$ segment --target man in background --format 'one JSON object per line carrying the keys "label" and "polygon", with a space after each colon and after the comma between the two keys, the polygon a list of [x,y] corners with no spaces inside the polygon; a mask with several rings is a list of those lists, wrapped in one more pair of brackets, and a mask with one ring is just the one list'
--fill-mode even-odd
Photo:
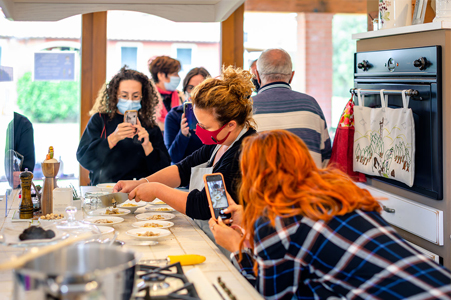
{"label": "man in background", "polygon": [[32,124],[29,119],[22,115],[14,112],[14,119],[9,123],[6,134],[5,161],[5,172],[8,180],[12,188],[16,188],[20,185],[19,174],[26,169],[31,172],[33,172],[35,164],[34,132]]}
{"label": "man in background", "polygon": [[258,127],[258,131],[277,129],[285,129],[299,136],[306,144],[317,166],[320,168],[326,167],[331,155],[331,143],[325,118],[321,108],[315,99],[308,95],[301,93],[292,90],[290,84],[293,78],[292,63],[290,55],[284,49],[267,49],[261,55],[257,61],[257,66],[256,77],[261,87],[260,88],[257,95],[252,98],[253,102],[254,118]]}

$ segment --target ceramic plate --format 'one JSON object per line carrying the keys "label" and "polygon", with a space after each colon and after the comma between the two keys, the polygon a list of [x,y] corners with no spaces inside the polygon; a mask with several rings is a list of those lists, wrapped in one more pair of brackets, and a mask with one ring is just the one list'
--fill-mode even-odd
{"label": "ceramic plate", "polygon": [[112,227],[106,226],[97,226],[100,231],[102,235],[105,234],[111,233],[115,231],[116,230]]}
{"label": "ceramic plate", "polygon": [[[120,223],[124,221],[124,219],[120,217],[104,216],[101,216],[97,217],[90,217],[83,220],[89,223],[99,226],[109,226],[114,225]],[[112,221],[112,223],[97,223],[94,221],[101,220],[105,220]]]}
{"label": "ceramic plate", "polygon": [[[157,220],[161,221],[173,219],[175,216],[174,214],[168,213],[144,213],[136,215],[136,218],[140,220],[147,221],[151,220],[152,221],[157,221]],[[161,218],[157,218],[156,216],[161,216]]]}
{"label": "ceramic plate", "polygon": [[[165,237],[171,234],[170,230],[165,229],[153,228],[139,228],[137,229],[127,230],[126,234],[135,238],[146,240],[151,240],[160,238]],[[154,234],[158,234],[155,236],[140,236],[137,234],[144,234],[147,232],[151,232]]]}
{"label": "ceramic plate", "polygon": [[[103,209],[98,209],[94,211],[92,211],[91,215],[104,216],[121,216],[126,215],[130,213],[130,210],[121,208],[118,208],[118,210],[119,214],[106,214],[106,210],[107,208],[102,208]],[[108,208],[109,209],[111,210],[113,208]]]}
{"label": "ceramic plate", "polygon": [[[148,203],[148,202],[143,201],[137,202],[133,200],[128,200],[116,206],[125,209],[130,210],[131,213],[134,213],[138,208],[143,207],[149,204]],[[125,205],[129,205],[130,204],[135,206],[127,206]]]}
{"label": "ceramic plate", "polygon": [[165,205],[167,204],[163,201],[157,198],[153,201],[149,203],[152,203],[150,204],[157,205]]}
{"label": "ceramic plate", "polygon": [[[134,227],[139,228],[168,228],[173,226],[174,224],[174,223],[167,221],[147,220],[149,221],[141,221],[130,224]],[[161,226],[163,227],[145,227],[146,224],[157,224]]]}
{"label": "ceramic plate", "polygon": [[35,239],[20,241],[19,236],[23,231],[27,227],[19,228],[11,228],[7,227],[2,230],[1,234],[0,243],[7,246],[18,247],[28,247],[43,246],[56,243],[60,241],[69,237],[69,234],[63,231],[57,229],[55,225],[48,226],[41,226],[46,230],[51,230],[55,233],[55,237],[48,239]]}
{"label": "ceramic plate", "polygon": [[176,210],[169,206],[161,206],[159,207],[146,207],[147,212],[148,211],[155,212],[173,212]]}

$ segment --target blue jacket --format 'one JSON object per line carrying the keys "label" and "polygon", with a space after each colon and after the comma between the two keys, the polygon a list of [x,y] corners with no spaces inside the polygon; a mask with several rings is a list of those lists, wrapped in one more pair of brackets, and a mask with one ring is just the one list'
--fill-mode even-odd
{"label": "blue jacket", "polygon": [[195,151],[203,146],[202,142],[200,140],[197,136],[194,131],[190,130],[191,136],[187,137],[182,134],[180,130],[181,126],[180,125],[183,112],[183,105],[180,105],[171,109],[167,115],[165,120],[164,141],[169,153],[173,165],[181,161],[185,158],[190,155]]}

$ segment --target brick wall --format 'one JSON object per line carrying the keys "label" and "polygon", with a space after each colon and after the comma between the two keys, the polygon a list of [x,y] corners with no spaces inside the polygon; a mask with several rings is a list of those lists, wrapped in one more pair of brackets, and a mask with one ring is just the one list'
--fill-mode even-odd
{"label": "brick wall", "polygon": [[305,55],[305,61],[296,64],[304,64],[305,80],[305,92],[313,97],[317,100],[323,111],[326,118],[328,127],[332,126],[331,122],[332,92],[332,57],[333,53],[332,34],[332,22],[333,14],[327,13],[304,13],[302,18],[298,18],[298,35],[304,36],[300,41],[298,38],[298,47],[299,51],[304,51]]}

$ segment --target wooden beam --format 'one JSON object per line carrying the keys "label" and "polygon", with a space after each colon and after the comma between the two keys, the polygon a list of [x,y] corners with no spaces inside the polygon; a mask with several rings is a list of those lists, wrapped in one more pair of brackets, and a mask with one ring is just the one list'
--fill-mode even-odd
{"label": "wooden beam", "polygon": [[[90,118],[89,112],[94,104],[98,92],[106,80],[106,65],[107,43],[107,11],[83,14],[82,19],[81,56],[81,94],[80,127],[80,136],[82,135]],[[79,177],[80,186],[85,185],[89,185],[89,178],[87,170],[80,166],[80,179]]]}
{"label": "wooden beam", "polygon": [[245,5],[245,11],[264,12],[310,12],[333,13],[351,13],[366,14],[367,0],[246,0]]}
{"label": "wooden beam", "polygon": [[242,68],[243,66],[244,44],[243,34],[244,8],[244,3],[233,13],[230,16],[230,17],[221,23],[221,64],[226,66],[231,65]]}

